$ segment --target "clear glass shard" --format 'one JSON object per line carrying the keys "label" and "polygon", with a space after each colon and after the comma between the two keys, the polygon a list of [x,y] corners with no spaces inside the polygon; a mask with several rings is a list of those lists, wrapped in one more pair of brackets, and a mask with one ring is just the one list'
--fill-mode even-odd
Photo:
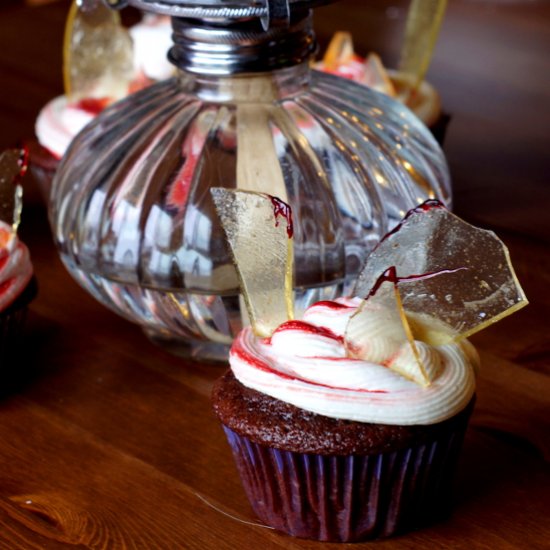
{"label": "clear glass shard", "polygon": [[19,181],[26,171],[28,164],[28,154],[26,150],[12,149],[8,149],[0,154],[0,220],[12,226],[12,234],[16,234],[20,221],[22,206],[22,188]]}
{"label": "clear glass shard", "polygon": [[375,52],[370,52],[365,61],[365,65],[366,69],[365,74],[365,84],[371,88],[392,97],[396,97],[396,90],[384,66],[380,57]]}
{"label": "clear glass shard", "polygon": [[63,54],[64,60],[64,74],[65,92],[72,102],[88,98],[108,99],[114,101],[125,96],[134,74],[133,61],[133,46],[129,32],[122,26],[118,12],[109,8],[100,0],[73,0],[66,23]]}
{"label": "clear glass shard", "polygon": [[212,188],[211,192],[215,206],[228,240],[239,277],[242,291],[252,326],[256,335],[263,337],[269,336],[282,323],[293,318],[292,251],[292,219],[290,207],[278,198],[262,193],[216,188]]}
{"label": "clear glass shard", "polygon": [[[493,232],[474,227],[451,213],[439,201],[428,201],[422,205],[409,212],[401,224],[386,236],[369,256],[356,284],[354,296],[367,296],[381,274],[390,266],[396,266],[396,275],[400,279],[423,275],[400,285],[405,310],[421,324],[416,330],[426,332],[421,339],[430,343],[439,344],[452,340],[456,341],[469,336],[519,309],[528,303],[511,264],[508,249]],[[429,278],[428,274],[440,274]]]}

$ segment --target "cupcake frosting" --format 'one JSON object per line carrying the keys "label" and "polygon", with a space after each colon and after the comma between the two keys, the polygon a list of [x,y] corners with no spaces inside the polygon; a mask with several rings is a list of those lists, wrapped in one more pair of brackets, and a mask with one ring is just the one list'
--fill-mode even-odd
{"label": "cupcake frosting", "polygon": [[289,321],[281,325],[270,338],[257,338],[249,327],[240,332],[231,350],[230,363],[235,376],[243,385],[306,410],[329,417],[363,422],[396,425],[426,425],[443,421],[464,409],[473,396],[475,385],[473,367],[478,361],[474,348],[466,341],[434,347],[421,342],[416,342],[425,370],[432,373],[432,383],[425,388],[406,377],[415,358],[407,341],[396,352],[395,347],[387,346],[384,339],[384,328],[379,325],[364,328],[372,336],[369,351],[361,360],[350,357],[344,341],[344,334],[348,321],[361,303],[361,299],[341,299],[316,303],[306,311],[301,321]]}
{"label": "cupcake frosting", "polygon": [[[35,132],[40,144],[49,151],[58,159],[62,157],[75,136],[113,100],[108,98],[95,99],[91,98],[75,102],[70,102],[66,96],[59,96],[48,103],[40,112],[35,125]],[[136,91],[145,86],[172,76],[175,70],[173,65],[168,61],[167,52],[172,43],[171,34],[171,25],[169,17],[149,14],[145,16],[142,22],[131,27],[129,31],[133,44],[133,59],[135,79],[130,85],[128,93]]]}
{"label": "cupcake frosting", "polygon": [[36,135],[40,144],[51,152],[56,158],[60,159],[63,155],[74,137],[94,118],[97,113],[90,109],[83,108],[78,104],[70,104],[65,96],[59,96],[48,103],[41,111],[37,119],[35,127]]}
{"label": "cupcake frosting", "polygon": [[28,284],[33,274],[33,270],[28,249],[12,232],[11,227],[4,222],[0,222],[0,311],[4,310],[18,297]]}

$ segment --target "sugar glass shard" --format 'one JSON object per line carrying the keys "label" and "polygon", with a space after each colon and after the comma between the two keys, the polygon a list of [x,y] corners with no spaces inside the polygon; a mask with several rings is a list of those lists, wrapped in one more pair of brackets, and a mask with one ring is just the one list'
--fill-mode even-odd
{"label": "sugar glass shard", "polygon": [[431,273],[448,272],[449,277],[424,278],[408,285],[417,285],[413,290],[409,287],[410,296],[403,294],[404,307],[419,316],[423,311],[425,316],[447,327],[448,338],[443,337],[445,331],[428,331],[433,334],[429,341],[458,340],[465,338],[521,308],[528,303],[511,264],[507,248],[493,232],[474,227],[451,213],[438,201],[428,201],[422,205],[409,212],[401,224],[386,236],[369,256],[363,270],[360,274],[354,292],[355,296],[367,296],[379,276],[390,266],[395,266],[398,278]]}
{"label": "sugar glass shard", "polygon": [[363,302],[356,312],[350,319],[346,328],[344,340],[347,352],[350,357],[358,358],[371,362],[383,364],[407,378],[423,386],[428,386],[435,375],[435,371],[426,367],[423,361],[414,336],[413,331],[403,306],[402,299],[394,268],[390,268],[380,276],[367,299]]}
{"label": "sugar glass shard", "polygon": [[134,74],[132,41],[128,31],[121,25],[119,13],[109,8],[100,0],[73,0],[66,23],[64,43],[64,79],[66,95],[74,102],[86,98],[108,98],[112,101],[119,99],[127,94],[129,86]]}
{"label": "sugar glass shard", "polygon": [[396,97],[396,90],[384,66],[380,57],[375,53],[371,52],[365,60],[366,73],[365,71],[365,84],[374,89],[392,97]]}
{"label": "sugar glass shard", "polygon": [[259,336],[264,337],[270,336],[277,326],[293,317],[292,258],[292,223],[290,207],[278,199],[267,194],[218,188],[212,188],[211,192],[217,212],[229,242],[241,284],[241,288],[254,332]]}
{"label": "sugar glass shard", "polygon": [[28,153],[24,150],[10,149],[3,152],[0,156],[0,219],[12,226],[12,233],[15,234],[20,222],[22,203],[22,188],[19,184],[19,181],[26,171],[28,162]]}
{"label": "sugar glass shard", "polygon": [[407,17],[404,41],[399,65],[399,69],[404,72],[413,75],[414,79],[413,89],[415,90],[423,80],[431,62],[437,39],[444,16],[448,0],[412,0]]}
{"label": "sugar glass shard", "polygon": [[347,62],[354,57],[354,51],[352,35],[348,32],[340,31],[334,34],[323,58],[323,63],[327,69],[334,69],[339,65]]}

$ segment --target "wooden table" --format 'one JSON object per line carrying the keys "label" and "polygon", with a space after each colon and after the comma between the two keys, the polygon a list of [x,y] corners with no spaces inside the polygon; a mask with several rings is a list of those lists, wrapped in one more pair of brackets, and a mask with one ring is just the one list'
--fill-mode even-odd
{"label": "wooden table", "polygon": [[[209,388],[225,368],[193,364],[169,355],[148,342],[138,328],[113,315],[81,290],[63,268],[52,245],[44,206],[29,180],[21,237],[30,245],[41,294],[32,304],[28,328],[28,344],[21,356],[19,385],[3,389],[0,410],[0,550],[51,548],[153,549],[322,548],[323,544],[294,539],[257,525],[241,488],[222,431],[209,409]],[[473,338],[484,360],[479,377],[478,402],[459,468],[455,512],[447,522],[371,546],[379,548],[526,549],[550,548],[550,477],[546,460],[550,457],[550,338],[547,319],[550,313],[549,128],[549,35],[544,32],[550,13],[548,3],[455,0],[450,6],[429,77],[440,90],[445,107],[453,116],[445,147],[454,180],[456,210],[466,219],[497,230],[508,245],[531,306]],[[35,116],[44,102],[61,92],[60,48],[67,1],[30,8],[17,1],[1,0],[0,15],[0,148],[32,135]],[[406,3],[349,0],[317,10],[316,22],[322,44],[337,29],[352,29],[360,54],[375,49],[394,62],[398,49],[392,25],[402,23]]]}

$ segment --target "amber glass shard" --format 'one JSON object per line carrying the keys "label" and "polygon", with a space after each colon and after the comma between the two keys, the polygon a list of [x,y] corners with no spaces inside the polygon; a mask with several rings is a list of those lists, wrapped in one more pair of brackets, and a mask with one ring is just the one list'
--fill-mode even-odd
{"label": "amber glass shard", "polygon": [[353,41],[351,33],[343,31],[339,31],[334,34],[323,58],[323,63],[327,69],[334,69],[339,65],[348,62],[354,55]]}
{"label": "amber glass shard", "polygon": [[396,90],[384,66],[380,57],[375,53],[371,52],[365,60],[366,74],[366,79],[365,84],[374,89],[392,97],[396,97]]}
{"label": "amber glass shard", "polygon": [[[400,284],[405,310],[424,327],[416,330],[425,332],[428,343],[443,343],[450,340],[456,341],[469,336],[526,305],[527,300],[514,272],[507,248],[493,232],[474,227],[451,213],[436,201],[429,201],[410,212],[399,226],[385,237],[368,258],[365,266],[358,279],[354,293],[357,296],[367,296],[381,274],[390,266],[395,266],[398,279],[407,278],[413,275],[425,275],[421,278]],[[424,276],[431,273],[446,273],[433,278]]]}
{"label": "amber glass shard", "polygon": [[408,13],[403,46],[399,66],[400,71],[413,75],[413,91],[417,89],[424,78],[429,67],[439,32],[444,16],[448,0],[412,0]]}
{"label": "amber glass shard", "polygon": [[27,167],[27,153],[25,150],[9,149],[0,154],[0,220],[12,226],[12,233],[15,234],[19,225],[22,205],[22,188],[19,184],[19,179],[25,174]]}
{"label": "amber glass shard", "polygon": [[63,57],[65,92],[72,102],[87,98],[108,98],[112,101],[119,99],[127,94],[130,81],[133,77],[133,45],[128,31],[121,25],[119,13],[109,8],[100,0],[73,0],[66,23],[65,31]]}
{"label": "amber glass shard", "polygon": [[266,194],[247,191],[230,190],[221,188],[212,188],[211,193],[233,255],[234,262],[240,279],[241,287],[247,309],[255,334],[262,337],[268,337],[282,323],[293,317],[292,258],[292,221],[290,207],[275,197]]}

